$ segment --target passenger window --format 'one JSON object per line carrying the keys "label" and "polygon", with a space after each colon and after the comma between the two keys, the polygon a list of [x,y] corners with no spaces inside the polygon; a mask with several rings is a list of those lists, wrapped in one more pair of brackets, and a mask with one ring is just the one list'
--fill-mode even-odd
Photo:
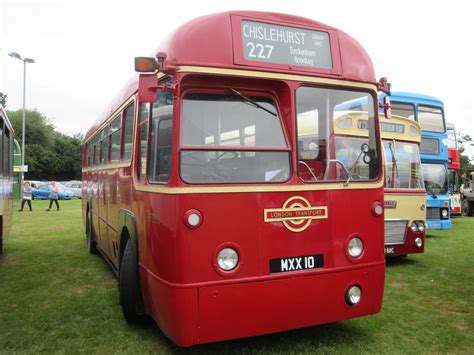
{"label": "passenger window", "polygon": [[119,162],[120,152],[120,146],[121,128],[120,130],[121,124],[121,118],[119,114],[112,122],[110,128],[110,135],[111,147],[110,162],[113,163],[117,163]]}
{"label": "passenger window", "polygon": [[108,142],[107,138],[108,138],[107,132],[108,130],[108,126],[102,130],[100,146],[100,163],[102,166],[106,165],[108,156]]}
{"label": "passenger window", "polygon": [[94,145],[94,165],[96,168],[99,164],[100,158],[99,160],[100,149],[98,141],[99,141],[99,136],[97,133],[96,135],[93,139]]}
{"label": "passenger window", "polygon": [[124,133],[123,133],[122,156],[122,161],[131,159],[132,151],[133,126],[134,104],[132,104],[126,108],[124,112],[123,118],[124,122],[123,123],[123,127]]}
{"label": "passenger window", "polygon": [[2,154],[0,154],[0,175],[3,175],[3,163],[4,155],[5,155],[3,151],[3,120],[4,119],[0,120],[0,148],[2,148]]}

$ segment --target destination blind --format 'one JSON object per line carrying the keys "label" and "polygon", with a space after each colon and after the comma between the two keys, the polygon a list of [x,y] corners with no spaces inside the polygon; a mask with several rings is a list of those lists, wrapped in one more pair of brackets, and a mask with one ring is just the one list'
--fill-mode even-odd
{"label": "destination blind", "polygon": [[302,66],[314,68],[331,69],[332,65],[329,34],[326,32],[304,29],[250,21],[242,21],[241,24],[244,59],[254,61]]}

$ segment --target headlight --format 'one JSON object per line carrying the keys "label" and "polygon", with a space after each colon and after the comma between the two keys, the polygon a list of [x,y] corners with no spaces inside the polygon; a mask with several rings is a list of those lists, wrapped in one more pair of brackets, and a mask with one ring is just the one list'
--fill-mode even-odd
{"label": "headlight", "polygon": [[448,218],[448,210],[446,209],[442,209],[441,212],[442,218]]}
{"label": "headlight", "polygon": [[418,231],[422,232],[425,231],[425,227],[424,222],[420,221],[418,221],[417,223],[418,229]]}
{"label": "headlight", "polygon": [[230,248],[223,248],[219,253],[217,257],[217,261],[220,268],[225,271],[230,271],[234,269],[237,265],[239,261],[239,257],[237,252],[234,249]]}
{"label": "headlight", "polygon": [[422,239],[418,237],[418,238],[415,239],[415,245],[420,248],[421,246],[422,248],[423,243]]}
{"label": "headlight", "polygon": [[357,305],[360,301],[361,297],[361,288],[355,285],[353,286],[352,286],[347,290],[345,300],[346,298],[346,303],[351,306]]}
{"label": "headlight", "polygon": [[411,226],[410,227],[413,232],[417,232],[418,231],[418,227],[416,222],[412,222]]}
{"label": "headlight", "polygon": [[360,256],[362,254],[363,250],[363,244],[362,240],[356,237],[355,237],[351,239],[348,244],[348,251],[351,256],[351,257],[356,258]]}

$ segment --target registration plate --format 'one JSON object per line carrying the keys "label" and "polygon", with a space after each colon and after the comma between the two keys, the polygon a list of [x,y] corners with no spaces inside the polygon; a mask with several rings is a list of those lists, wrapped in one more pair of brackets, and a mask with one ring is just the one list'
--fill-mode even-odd
{"label": "registration plate", "polygon": [[270,259],[270,273],[276,273],[298,271],[308,270],[320,268],[324,267],[324,259],[322,253],[317,255],[299,256],[293,257],[274,259]]}

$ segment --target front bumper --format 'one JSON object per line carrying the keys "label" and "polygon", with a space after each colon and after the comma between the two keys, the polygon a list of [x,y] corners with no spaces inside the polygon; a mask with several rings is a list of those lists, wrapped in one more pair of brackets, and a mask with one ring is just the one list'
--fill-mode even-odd
{"label": "front bumper", "polygon": [[[385,265],[383,261],[366,266],[355,265],[351,268],[324,270],[312,274],[304,273],[292,273],[283,278],[267,278],[263,281],[258,278],[244,282],[240,280],[228,281],[234,283],[218,284],[207,283],[200,285],[171,285],[148,272],[148,280],[152,316],[166,335],[178,345],[184,346],[266,334],[321,324],[378,313],[381,308],[384,285]],[[345,301],[345,293],[351,285],[358,285],[362,290],[362,298],[357,306],[349,306]]]}

